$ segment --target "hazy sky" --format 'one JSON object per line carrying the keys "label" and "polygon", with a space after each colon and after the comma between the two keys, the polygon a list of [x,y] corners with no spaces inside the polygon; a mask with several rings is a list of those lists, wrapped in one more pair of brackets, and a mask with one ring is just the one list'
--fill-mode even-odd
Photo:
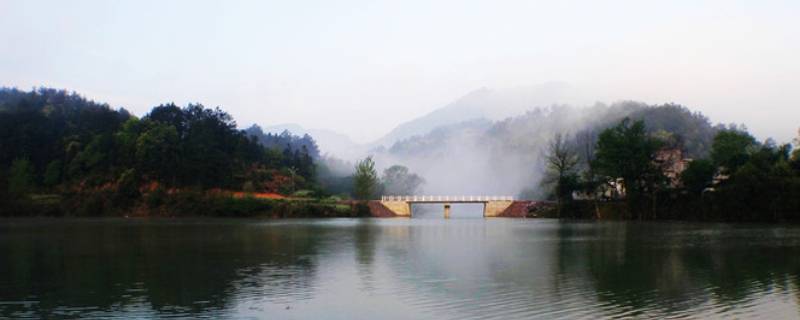
{"label": "hazy sky", "polygon": [[219,105],[234,115],[241,126],[252,124],[298,123],[306,127],[334,129],[363,142],[379,137],[401,122],[420,116],[480,87],[503,88],[559,81],[574,85],[602,102],[631,98],[651,103],[676,102],[707,114],[714,122],[742,122],[761,138],[771,136],[786,142],[796,135],[800,119],[800,1],[281,1],[62,1],[0,0],[0,85],[28,89],[34,86],[65,87],[97,100],[124,107],[140,115],[159,103],[173,101],[180,104],[197,101],[209,106]]}

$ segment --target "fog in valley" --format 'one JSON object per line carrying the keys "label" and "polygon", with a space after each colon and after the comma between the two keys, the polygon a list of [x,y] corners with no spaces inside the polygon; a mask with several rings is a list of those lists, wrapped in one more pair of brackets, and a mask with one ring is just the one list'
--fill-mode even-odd
{"label": "fog in valley", "polygon": [[[368,155],[373,157],[379,172],[395,164],[407,166],[410,171],[424,177],[425,183],[414,193],[430,195],[501,195],[529,198],[543,198],[547,196],[541,189],[543,175],[545,171],[544,154],[549,143],[556,134],[566,135],[575,150],[591,148],[600,131],[617,123],[626,117],[645,121],[650,132],[669,132],[681,141],[681,147],[689,157],[707,157],[714,131],[720,127],[702,115],[682,106],[673,104],[653,105],[630,101],[623,101],[610,104],[596,103],[580,106],[581,98],[575,98],[569,85],[548,83],[540,86],[524,89],[504,90],[482,89],[471,93],[417,120],[403,124],[385,137],[372,144],[354,145],[350,150],[358,150],[360,154],[355,158],[340,157],[353,162]],[[352,174],[351,167],[341,165],[339,175]],[[583,157],[579,165],[585,167],[587,157]],[[333,151],[329,157],[338,157]]]}

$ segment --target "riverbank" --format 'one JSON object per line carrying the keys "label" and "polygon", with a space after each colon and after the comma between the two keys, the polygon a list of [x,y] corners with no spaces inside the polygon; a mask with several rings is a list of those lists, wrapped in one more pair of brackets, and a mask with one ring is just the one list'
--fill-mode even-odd
{"label": "riverbank", "polygon": [[[302,196],[289,196],[273,193],[261,193],[234,191],[182,189],[164,190],[157,188],[140,194],[136,197],[131,197],[109,190],[96,190],[80,192],[66,192],[58,194],[33,194],[11,199],[7,198],[0,202],[0,216],[15,217],[246,217],[269,218],[307,218],[368,217],[384,218],[399,217],[397,213],[384,206],[380,201],[341,200],[333,197],[321,198]],[[496,216],[498,217],[517,218],[539,217],[553,206],[551,202],[515,201]]]}
{"label": "riverbank", "polygon": [[[263,194],[242,192],[183,190],[173,192],[150,192],[132,200],[110,191],[80,192],[57,194],[34,194],[12,199],[7,198],[0,200],[0,217],[212,217],[280,219],[285,218],[357,218],[361,217],[390,218],[399,216],[378,201],[341,200],[334,198],[290,197],[277,194]],[[637,220],[625,201],[599,201],[577,200],[564,203],[560,212],[554,202],[516,201],[498,216],[509,218],[551,218],[606,221]],[[650,221],[766,222],[796,222],[796,220],[786,219],[770,221],[726,219],[725,212],[731,213],[728,208],[706,202],[664,198],[655,209],[655,215],[644,219]]]}
{"label": "riverbank", "polygon": [[36,194],[14,199],[7,199],[0,204],[0,216],[13,217],[252,217],[275,218],[314,218],[337,217],[371,217],[369,208],[365,202],[340,200],[327,198],[294,198],[273,196],[269,197],[239,192],[203,191],[184,190],[173,192],[152,192],[133,200],[121,196],[113,192],[94,192],[55,194]]}

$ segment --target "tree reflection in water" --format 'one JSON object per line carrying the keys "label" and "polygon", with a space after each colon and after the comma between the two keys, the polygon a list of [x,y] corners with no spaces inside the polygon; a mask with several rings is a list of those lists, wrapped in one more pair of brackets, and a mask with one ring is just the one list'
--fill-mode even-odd
{"label": "tree reflection in water", "polygon": [[340,318],[474,318],[497,319],[519,318],[676,317],[797,317],[800,260],[800,227],[713,224],[612,222],[604,223],[506,219],[362,219],[262,221],[258,220],[180,220],[9,220],[0,225],[0,317],[161,317],[166,316]]}
{"label": "tree reflection in water", "polygon": [[328,229],[291,224],[279,227],[263,227],[219,220],[191,222],[183,221],[53,221],[44,225],[40,222],[0,226],[0,301],[14,302],[0,306],[1,316],[28,315],[39,317],[54,317],[60,314],[71,314],[71,310],[116,312],[134,308],[146,313],[186,314],[219,313],[230,307],[232,296],[246,294],[255,288],[259,295],[280,299],[284,293],[290,292],[292,296],[286,299],[306,299],[311,296],[316,266],[314,257]]}

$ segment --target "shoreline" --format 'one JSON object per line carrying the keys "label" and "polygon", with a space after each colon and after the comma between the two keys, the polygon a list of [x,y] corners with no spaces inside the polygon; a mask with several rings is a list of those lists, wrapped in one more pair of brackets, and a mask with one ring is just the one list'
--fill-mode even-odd
{"label": "shoreline", "polygon": [[[409,218],[408,216],[398,215],[377,200],[343,200],[325,198],[256,197],[246,193],[210,191],[183,191],[172,193],[145,193],[133,201],[118,202],[114,192],[89,192],[65,194],[35,194],[0,205],[0,219],[35,218],[79,219],[86,218],[120,218],[135,219],[166,218],[170,219],[185,218],[300,219],[335,218]],[[501,218],[548,218],[575,222],[617,221],[712,223],[759,224],[775,225],[784,224],[797,225],[800,221],[788,219],[774,221],[768,220],[704,219],[682,219],[674,213],[679,212],[686,216],[685,210],[691,207],[690,203],[664,206],[658,208],[663,215],[656,219],[633,219],[624,201],[574,201],[564,205],[560,218],[553,203],[534,201],[515,201],[513,205],[496,217]],[[688,215],[702,217],[701,211]]]}

